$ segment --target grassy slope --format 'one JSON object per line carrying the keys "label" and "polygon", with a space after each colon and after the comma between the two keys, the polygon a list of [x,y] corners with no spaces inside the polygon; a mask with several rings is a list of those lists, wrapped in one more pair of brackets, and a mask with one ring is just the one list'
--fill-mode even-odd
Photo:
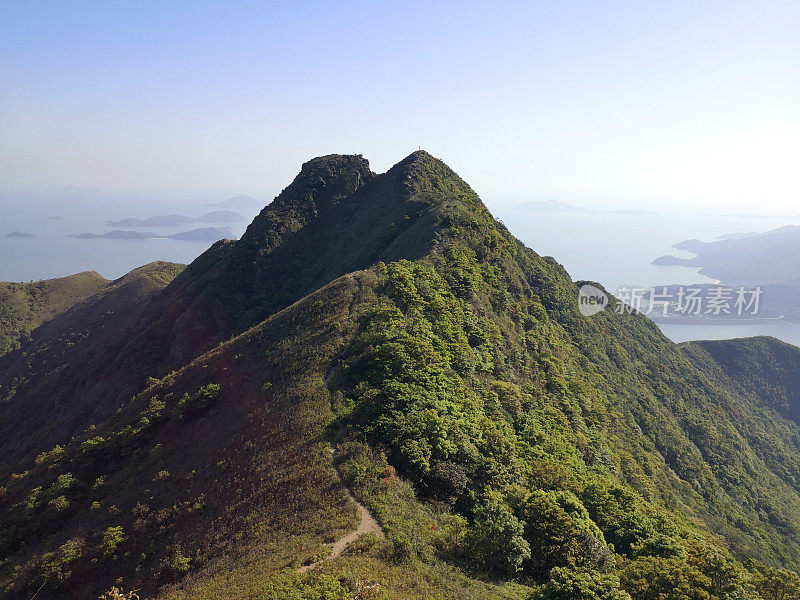
{"label": "grassy slope", "polygon": [[66,277],[39,281],[30,283],[0,283],[0,356],[18,347],[21,340],[42,323],[51,319],[84,298],[99,291],[109,282],[93,270]]}

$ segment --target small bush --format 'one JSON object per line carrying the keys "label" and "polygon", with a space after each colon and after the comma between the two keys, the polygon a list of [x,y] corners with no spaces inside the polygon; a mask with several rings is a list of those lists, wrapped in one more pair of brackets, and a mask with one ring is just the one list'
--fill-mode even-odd
{"label": "small bush", "polygon": [[60,581],[64,581],[70,577],[71,573],[68,569],[69,565],[80,557],[82,553],[84,545],[84,540],[78,538],[69,541],[59,547],[56,551],[43,554],[40,559],[37,568],[41,582]]}
{"label": "small bush", "polygon": [[180,547],[177,547],[165,562],[165,567],[174,574],[177,575],[183,574],[189,571],[191,564],[191,559],[183,555]]}
{"label": "small bush", "polygon": [[115,554],[117,547],[124,541],[125,537],[122,526],[113,526],[107,528],[101,535],[101,540],[99,545],[99,549],[104,556],[109,557]]}
{"label": "small bush", "polygon": [[219,394],[221,387],[217,384],[209,384],[199,389],[192,397],[187,392],[178,402],[175,409],[176,415],[183,420],[198,415],[210,406],[215,401]]}
{"label": "small bush", "polygon": [[56,481],[51,488],[51,493],[55,494],[67,491],[74,485],[77,480],[71,473],[66,473],[59,476]]}
{"label": "small bush", "polygon": [[53,499],[48,502],[48,506],[49,506],[58,512],[62,512],[68,509],[70,504],[66,497],[62,495]]}
{"label": "small bush", "polygon": [[110,590],[99,597],[99,600],[140,600],[139,596],[133,591],[125,592],[121,589],[114,587],[113,586]]}
{"label": "small bush", "polygon": [[45,463],[56,463],[61,457],[64,453],[64,449],[60,445],[56,445],[51,451],[41,453],[35,460],[36,465],[41,465]]}
{"label": "small bush", "polygon": [[407,537],[398,535],[392,542],[393,543],[392,550],[392,559],[399,563],[405,562],[415,555],[414,546],[411,540]]}

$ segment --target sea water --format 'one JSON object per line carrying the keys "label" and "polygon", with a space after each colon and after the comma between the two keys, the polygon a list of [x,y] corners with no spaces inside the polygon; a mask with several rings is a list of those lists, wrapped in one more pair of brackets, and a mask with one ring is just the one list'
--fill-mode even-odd
{"label": "sea water", "polygon": [[[125,228],[105,226],[106,221],[129,217],[144,218],[157,215],[176,214],[197,217],[216,209],[200,203],[145,203],[133,201],[121,202],[48,202],[23,204],[6,201],[0,204],[0,281],[12,281],[25,282],[64,276],[93,269],[108,279],[116,279],[135,268],[156,260],[188,264],[208,248],[212,242],[187,241],[158,238],[141,240],[79,239],[68,236],[83,233],[103,234],[114,229],[149,232],[161,237],[198,228],[230,226],[236,238],[243,233],[247,222],[231,224],[191,223],[172,228],[158,227]],[[31,238],[9,238],[4,236],[13,230],[36,236]],[[237,211],[251,220],[254,214],[244,215],[244,211]]]}

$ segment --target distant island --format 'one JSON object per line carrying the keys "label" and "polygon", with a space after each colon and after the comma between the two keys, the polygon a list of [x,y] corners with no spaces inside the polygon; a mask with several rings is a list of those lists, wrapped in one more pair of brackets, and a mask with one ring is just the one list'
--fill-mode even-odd
{"label": "distant island", "polygon": [[760,234],[757,232],[742,232],[740,233],[736,233],[724,234],[717,237],[718,240],[738,239],[755,236]]}
{"label": "distant island", "polygon": [[74,234],[67,236],[77,239],[102,239],[125,240],[170,239],[185,241],[216,241],[222,239],[229,239],[233,237],[233,230],[228,227],[210,227],[208,228],[200,228],[185,232],[168,235],[160,235],[150,232],[119,230],[115,230],[102,234],[88,233]]}
{"label": "distant island", "polygon": [[205,206],[232,209],[259,209],[263,207],[264,203],[252,197],[245,195],[239,195],[216,203],[209,203]]}
{"label": "distant island", "polygon": [[247,220],[244,216],[238,213],[226,210],[208,212],[202,216],[197,218],[180,215],[163,215],[151,217],[143,219],[135,218],[128,218],[117,221],[106,221],[106,226],[113,227],[174,227],[191,223],[233,223],[242,222]]}
{"label": "distant island", "polygon": [[74,234],[67,236],[78,239],[104,239],[127,240],[139,240],[150,239],[156,236],[152,233],[148,232],[124,231],[120,230],[116,230],[103,234],[88,233]]}
{"label": "distant island", "polygon": [[25,233],[17,231],[12,231],[4,236],[4,237],[9,238],[32,238],[36,236],[33,234]]}
{"label": "distant island", "polygon": [[65,217],[58,215],[54,215],[56,216],[50,216],[46,217],[46,220],[63,220],[64,218]]}
{"label": "distant island", "polygon": [[651,264],[658,266],[693,266],[687,263],[693,259],[687,259],[676,257],[672,255],[663,255],[653,260]]}

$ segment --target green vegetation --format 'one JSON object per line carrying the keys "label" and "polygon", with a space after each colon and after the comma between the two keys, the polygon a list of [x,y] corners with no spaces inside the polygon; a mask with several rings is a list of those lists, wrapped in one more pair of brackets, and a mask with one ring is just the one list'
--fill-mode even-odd
{"label": "green vegetation", "polygon": [[127,593],[120,589],[116,587],[112,587],[111,589],[98,598],[101,600],[140,600],[139,595],[132,591]]}
{"label": "green vegetation", "polygon": [[[200,389],[190,397],[188,393],[183,396],[176,405],[175,410],[176,415],[181,419],[188,419],[201,413],[211,405],[217,397],[220,391],[220,386],[216,384],[210,384]],[[155,418],[160,418],[164,407],[164,403],[157,400],[152,400],[150,406],[149,413]]]}
{"label": "green vegetation", "polygon": [[[0,594],[26,600],[41,586],[40,598],[86,598],[121,586],[157,600],[333,599],[684,600],[787,600],[800,589],[800,429],[785,410],[791,381],[753,370],[774,385],[764,398],[703,349],[677,348],[644,316],[605,312],[587,319],[577,313],[576,286],[558,264],[524,247],[490,215],[473,191],[443,164],[424,153],[416,153],[383,175],[372,175],[360,157],[324,157],[305,166],[297,180],[254,223],[239,243],[220,242],[160,292],[148,286],[134,312],[143,330],[122,329],[127,337],[114,360],[54,345],[30,363],[6,404],[18,410],[49,384],[67,381],[69,415],[86,430],[30,444],[14,453],[0,492]],[[344,486],[380,523],[384,536],[363,536],[332,560],[330,544],[354,529],[359,518]],[[72,383],[73,359],[97,372],[108,388]],[[78,407],[107,415],[91,426]],[[365,245],[346,241],[361,226]],[[126,385],[112,381],[111,366],[119,367]],[[82,312],[93,336],[98,322]],[[59,369],[36,371],[51,360]]]}
{"label": "green vegetation", "polygon": [[474,527],[470,529],[465,540],[465,546],[477,566],[486,572],[513,578],[521,569],[524,562],[531,559],[531,545],[523,535],[525,527],[498,495],[490,495],[487,499],[477,506],[474,517]]}
{"label": "green vegetation", "polygon": [[109,527],[102,532],[99,549],[104,556],[113,556],[116,551],[118,546],[124,541],[125,537],[122,527],[118,526]]}
{"label": "green vegetation", "polygon": [[549,581],[533,596],[532,600],[631,600],[630,594],[620,589],[619,578],[591,571],[572,570],[565,568],[556,568],[551,572]]}
{"label": "green vegetation", "polygon": [[43,554],[38,565],[38,571],[41,582],[60,581],[68,580],[72,573],[68,570],[71,563],[78,559],[83,551],[84,540],[80,539],[75,539],[67,542],[60,546],[57,550]]}

